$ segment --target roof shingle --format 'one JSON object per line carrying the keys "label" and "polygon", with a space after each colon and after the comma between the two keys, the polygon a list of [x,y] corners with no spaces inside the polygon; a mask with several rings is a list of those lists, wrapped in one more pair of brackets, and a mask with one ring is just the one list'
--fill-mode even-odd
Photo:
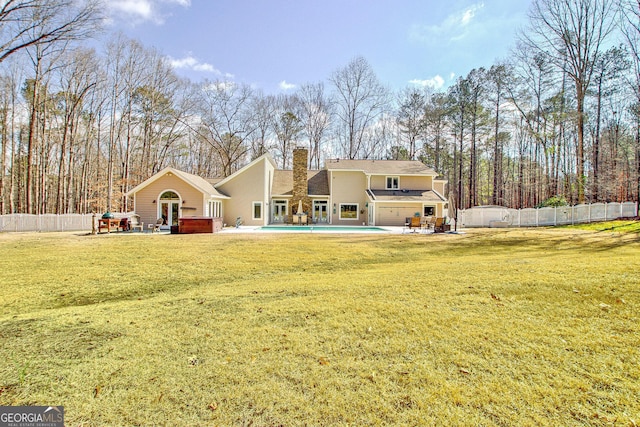
{"label": "roof shingle", "polygon": [[419,161],[389,160],[356,160],[328,159],[325,163],[327,170],[360,170],[367,174],[394,175],[431,175],[438,176],[434,169],[428,167]]}

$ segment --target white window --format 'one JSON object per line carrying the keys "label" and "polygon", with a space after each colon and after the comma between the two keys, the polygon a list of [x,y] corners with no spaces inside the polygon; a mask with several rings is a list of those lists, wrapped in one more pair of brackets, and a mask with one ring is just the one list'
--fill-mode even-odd
{"label": "white window", "polygon": [[423,216],[431,216],[435,215],[435,207],[433,206],[423,206]]}
{"label": "white window", "polygon": [[222,217],[222,203],[219,201],[209,201],[208,204],[208,216],[214,218],[218,218]]}
{"label": "white window", "polygon": [[386,177],[386,189],[399,189],[399,177],[397,176],[390,176]]}
{"label": "white window", "polygon": [[358,220],[358,211],[359,207],[358,204],[340,204],[340,211],[339,218],[342,220]]}
{"label": "white window", "polygon": [[254,220],[258,220],[262,219],[262,202],[253,202],[252,215],[252,219]]}

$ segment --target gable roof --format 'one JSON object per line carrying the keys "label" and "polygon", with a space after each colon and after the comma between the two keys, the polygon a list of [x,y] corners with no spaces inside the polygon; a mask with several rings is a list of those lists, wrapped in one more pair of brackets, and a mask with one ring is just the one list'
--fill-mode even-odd
{"label": "gable roof", "polygon": [[[307,170],[308,195],[313,195],[320,196],[324,195],[329,196],[328,171],[326,170]],[[275,169],[272,190],[272,195],[279,196],[291,196],[293,192],[293,170],[287,170]]]}
{"label": "gable roof", "polygon": [[170,173],[181,179],[185,182],[209,197],[228,198],[229,197],[221,193],[210,183],[204,178],[171,167],[167,167],[132,189],[127,194],[127,196],[135,194],[149,185],[154,182]]}
{"label": "gable roof", "polygon": [[255,159],[248,164],[238,170],[225,178],[216,183],[215,182],[215,187],[223,185],[246,171],[251,168],[258,163],[264,160],[268,161],[272,165],[275,170],[276,164],[272,157],[269,153],[266,153],[261,156]]}
{"label": "gable roof", "polygon": [[428,167],[419,161],[391,160],[356,160],[328,159],[325,163],[326,170],[350,170],[361,171],[366,174],[375,175],[431,175],[438,176],[434,169]]}

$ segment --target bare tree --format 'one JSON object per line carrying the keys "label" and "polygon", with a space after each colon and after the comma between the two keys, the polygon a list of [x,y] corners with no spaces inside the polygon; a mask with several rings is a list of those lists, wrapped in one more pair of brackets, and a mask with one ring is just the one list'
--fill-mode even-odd
{"label": "bare tree", "polygon": [[0,77],[0,215],[7,213],[13,213],[16,209],[15,196],[17,172],[16,169],[16,126],[17,106],[19,94],[20,77],[18,67],[14,67]]}
{"label": "bare tree", "polygon": [[[125,180],[131,163],[131,155],[135,142],[133,133],[136,124],[133,119],[133,111],[135,91],[144,83],[146,75],[145,70],[148,65],[147,54],[143,46],[137,41],[127,39],[118,34],[107,46],[107,64],[109,95],[109,135],[106,156],[107,160],[106,193],[106,210],[114,209],[116,201],[124,202],[123,193],[126,188]],[[119,174],[117,169],[118,165],[121,169]]]}
{"label": "bare tree", "polygon": [[[514,78],[508,80],[507,90],[510,103],[518,110],[521,120],[520,126],[527,132],[518,134],[519,173],[518,178],[518,206],[534,206],[541,193],[554,195],[560,192],[559,170],[562,169],[567,172],[560,164],[567,146],[566,127],[570,125],[569,118],[575,116],[568,114],[569,107],[565,89],[567,80],[565,72],[554,67],[548,56],[541,52],[528,49],[526,45],[520,44],[515,53]],[[525,181],[525,172],[540,171],[536,166],[541,152],[543,156],[544,174]],[[565,183],[571,178],[565,173]],[[525,167],[528,160],[529,167]]]}
{"label": "bare tree", "polygon": [[424,136],[425,124],[424,118],[427,100],[429,98],[429,94],[414,88],[406,88],[400,92],[398,99],[399,107],[396,118],[399,132],[402,139],[406,141],[405,147],[408,152],[408,157],[411,161],[415,159],[419,140]]}
{"label": "bare tree", "polygon": [[101,11],[105,10],[99,0],[87,0],[83,1],[67,0],[3,0],[0,7],[0,63],[17,52],[33,45],[72,41],[88,37],[95,33],[103,18]]}
{"label": "bare tree", "polygon": [[[136,180],[141,180],[159,171],[162,167],[172,145],[181,135],[179,123],[185,120],[186,108],[177,108],[178,94],[185,89],[183,83],[177,76],[162,54],[154,50],[146,50],[146,72],[141,78],[140,85],[134,89],[133,100],[134,119],[139,125],[139,136],[140,142],[136,148],[140,151],[140,155],[130,163],[137,166],[134,172]],[[125,181],[128,187],[131,178],[129,171],[125,175]]]}
{"label": "bare tree", "polygon": [[251,102],[253,95],[252,89],[247,85],[225,81],[205,82],[201,86],[200,92],[202,125],[198,131],[207,142],[212,145],[217,155],[221,169],[220,173],[225,177],[230,175],[237,170],[246,159],[249,150],[248,141],[255,130],[255,122],[252,117]]}
{"label": "bare tree", "polygon": [[84,100],[90,90],[96,85],[97,79],[96,73],[99,68],[97,62],[94,51],[80,49],[72,52],[65,60],[66,64],[60,71],[60,91],[57,95],[57,101],[62,118],[59,152],[57,185],[55,209],[55,213],[67,213],[72,211],[74,195],[72,185],[74,180],[76,140],[84,105]]}
{"label": "bare tree", "polygon": [[630,84],[634,94],[634,103],[630,110],[630,112],[635,122],[635,168],[636,180],[635,191],[636,201],[640,201],[640,0],[619,0],[619,4],[622,17],[622,31],[631,53],[633,75]]}
{"label": "bare tree", "polygon": [[423,145],[423,153],[421,156],[421,161],[428,165],[433,166],[437,172],[442,173],[443,165],[442,160],[445,149],[446,136],[445,134],[448,125],[447,119],[451,112],[451,107],[450,99],[445,93],[437,93],[428,97],[425,107],[424,116],[424,122],[426,139]]}
{"label": "bare tree", "polygon": [[301,86],[297,94],[300,104],[300,119],[309,142],[309,167],[319,169],[322,150],[322,142],[331,122],[331,115],[332,113],[330,104],[324,93],[324,83],[318,83],[316,84],[306,84]]}
{"label": "bare tree", "polygon": [[502,203],[503,193],[503,158],[504,144],[509,136],[503,129],[503,119],[502,114],[503,104],[507,95],[507,87],[511,72],[509,65],[502,63],[493,65],[487,73],[487,80],[486,84],[489,98],[493,112],[493,172],[492,195],[492,203],[496,205]]}
{"label": "bare tree", "polygon": [[558,68],[566,71],[574,83],[577,115],[577,142],[576,146],[577,168],[577,197],[579,204],[585,201],[585,157],[584,153],[585,141],[585,98],[593,76],[594,66],[602,52],[604,42],[613,29],[613,2],[605,0],[534,0],[529,14],[530,24],[527,33],[521,34],[521,38],[528,48],[549,56]]}
{"label": "bare tree", "polygon": [[364,138],[367,128],[375,124],[385,111],[389,103],[388,91],[379,81],[368,62],[362,57],[356,57],[346,67],[336,70],[329,79],[335,88],[334,101],[336,107],[337,133],[344,155],[349,159],[356,159],[360,154],[365,142]]}
{"label": "bare tree", "polygon": [[594,67],[594,89],[591,91],[595,98],[595,112],[593,121],[591,126],[589,126],[592,134],[592,151],[591,155],[592,171],[591,193],[593,201],[598,201],[600,193],[601,179],[600,181],[601,151],[601,136],[603,117],[603,102],[617,92],[619,92],[622,86],[620,77],[625,70],[629,68],[629,63],[626,50],[621,47],[612,47],[599,57]]}
{"label": "bare tree", "polygon": [[304,126],[299,118],[300,114],[300,106],[298,98],[294,95],[281,95],[276,98],[274,114],[272,118],[272,124],[277,141],[276,148],[281,162],[281,166],[284,170],[290,166],[290,160],[289,156],[293,149],[293,145],[298,138],[304,128]]}
{"label": "bare tree", "polygon": [[479,163],[478,149],[480,134],[487,122],[487,113],[482,104],[485,89],[483,85],[486,78],[486,71],[484,68],[472,69],[467,77],[467,86],[469,90],[470,102],[468,107],[469,115],[469,122],[471,133],[470,148],[469,177],[469,200],[470,206],[475,206],[478,202],[478,183],[479,179],[478,175]]}
{"label": "bare tree", "polygon": [[275,97],[271,95],[266,96],[261,92],[257,92],[252,99],[251,104],[251,108],[253,111],[252,117],[254,122],[253,125],[255,131],[251,138],[251,160],[255,159],[267,153],[271,148],[271,144],[269,140],[271,136],[272,124],[272,119],[275,109]]}

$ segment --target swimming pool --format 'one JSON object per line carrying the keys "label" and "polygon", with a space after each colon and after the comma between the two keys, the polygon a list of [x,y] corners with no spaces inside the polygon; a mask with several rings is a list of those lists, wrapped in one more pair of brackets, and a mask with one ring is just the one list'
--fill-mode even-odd
{"label": "swimming pool", "polygon": [[373,226],[343,226],[321,225],[270,225],[261,227],[260,230],[267,231],[305,232],[331,232],[338,233],[342,232],[379,233],[388,233],[389,230]]}

